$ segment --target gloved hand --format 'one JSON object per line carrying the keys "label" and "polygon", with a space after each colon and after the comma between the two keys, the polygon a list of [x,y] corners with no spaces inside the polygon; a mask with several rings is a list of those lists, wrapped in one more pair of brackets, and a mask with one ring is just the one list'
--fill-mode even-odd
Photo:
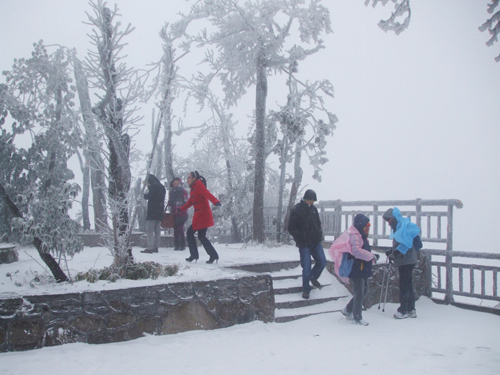
{"label": "gloved hand", "polygon": [[389,262],[394,262],[395,258],[395,254],[393,249],[392,249],[388,251],[387,250],[386,255],[389,260]]}
{"label": "gloved hand", "polygon": [[214,204],[216,205],[215,206],[219,207],[222,205],[220,204],[222,203],[218,202]]}
{"label": "gloved hand", "polygon": [[374,258],[375,262],[378,262],[379,258],[380,260],[380,255],[378,254],[374,254]]}
{"label": "gloved hand", "polygon": [[176,213],[182,213],[181,209],[180,208],[176,208]]}

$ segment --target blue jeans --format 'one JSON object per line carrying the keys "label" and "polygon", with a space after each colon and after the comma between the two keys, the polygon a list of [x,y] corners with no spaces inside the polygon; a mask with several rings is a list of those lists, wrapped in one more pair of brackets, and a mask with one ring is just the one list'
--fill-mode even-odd
{"label": "blue jeans", "polygon": [[[300,259],[302,270],[303,292],[309,293],[311,289],[310,280],[317,280],[320,276],[326,265],[326,259],[325,255],[324,250],[321,243],[319,243],[312,247],[305,247],[299,248],[300,255]],[[315,260],[315,266],[311,269],[312,262],[311,257]]]}
{"label": "blue jeans", "polygon": [[346,307],[346,313],[353,313],[353,318],[356,322],[362,320],[362,303],[364,299],[368,293],[368,279],[360,278],[354,279],[349,279],[353,289],[353,298],[349,302]]}

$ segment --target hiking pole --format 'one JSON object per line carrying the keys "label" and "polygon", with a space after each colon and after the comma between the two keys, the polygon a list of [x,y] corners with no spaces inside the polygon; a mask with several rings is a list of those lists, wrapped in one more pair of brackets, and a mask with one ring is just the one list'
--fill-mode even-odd
{"label": "hiking pole", "polygon": [[381,289],[378,308],[380,311],[380,309],[382,298],[384,291],[384,287],[387,271],[388,265],[387,267],[388,259],[387,257],[386,260],[386,266],[384,267],[383,280],[382,278]]}
{"label": "hiking pole", "polygon": [[389,262],[389,264],[386,281],[386,287],[384,301],[382,312],[385,312],[385,308],[387,297],[388,292],[388,288],[390,277],[391,272],[392,268],[392,262]]}

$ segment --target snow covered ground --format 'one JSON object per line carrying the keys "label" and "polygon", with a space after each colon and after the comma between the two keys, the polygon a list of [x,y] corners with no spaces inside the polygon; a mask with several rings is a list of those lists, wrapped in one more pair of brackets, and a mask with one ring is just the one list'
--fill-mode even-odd
{"label": "snow covered ground", "polygon": [[[385,313],[373,306],[362,315],[371,324],[367,327],[355,326],[346,321],[339,313],[317,315],[292,322],[267,324],[256,322],[213,331],[195,331],[163,336],[150,336],[127,342],[102,345],[72,344],[29,351],[0,354],[0,374],[34,374],[43,371],[52,375],[81,374],[140,374],[144,373],[197,374],[302,374],[306,373],[363,374],[375,375],[392,373],[417,374],[499,374],[500,367],[500,316],[463,310],[450,306],[437,305],[425,297],[417,302],[418,318],[399,321],[391,318],[398,305],[388,304]],[[205,265],[205,255],[201,248],[199,264],[187,264],[183,260],[189,253],[161,249],[159,254],[141,254],[138,248],[133,250],[137,260],[155,260],[167,263],[178,263],[180,267],[179,275],[167,279],[88,284],[84,282],[61,285],[29,283],[35,273],[43,273],[34,249],[19,249],[20,261],[9,265],[0,265],[0,298],[15,294],[35,294],[118,288],[156,283],[243,276],[245,271],[227,270],[224,266],[264,262],[298,260],[298,251],[290,246],[271,248],[261,246],[217,245],[221,260],[218,265]],[[111,258],[103,248],[89,248],[68,262],[71,273],[94,267],[99,268],[110,264]],[[334,277],[326,273],[322,277],[322,283],[329,280],[335,284]]]}

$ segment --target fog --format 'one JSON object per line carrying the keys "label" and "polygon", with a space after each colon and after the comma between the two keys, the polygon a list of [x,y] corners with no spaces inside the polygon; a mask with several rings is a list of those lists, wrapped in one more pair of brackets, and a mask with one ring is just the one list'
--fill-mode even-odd
{"label": "fog", "polygon": [[[500,91],[500,64],[493,60],[500,52],[500,42],[488,48],[485,44],[490,35],[477,31],[489,15],[486,11],[488,0],[423,0],[411,2],[412,16],[409,29],[399,35],[383,32],[377,25],[380,19],[388,19],[393,5],[364,6],[364,0],[329,0],[322,3],[330,8],[333,32],[324,37],[324,49],[299,66],[299,70],[310,80],[329,79],[335,87],[335,98],[327,103],[339,119],[334,136],[327,142],[329,163],[324,166],[321,184],[311,178],[313,171],[304,158],[303,166],[306,187],[316,190],[319,200],[431,199],[444,198],[460,199],[465,207],[455,212],[455,250],[497,252],[489,236],[495,232],[496,213],[500,211],[499,147]],[[29,57],[33,42],[43,39],[46,45],[57,44],[77,49],[79,57],[83,57],[90,46],[88,35],[91,28],[81,22],[87,20],[85,12],[92,12],[87,1],[43,0],[0,0],[2,19],[0,70],[10,70],[14,58]],[[127,39],[127,64],[136,68],[145,68],[148,63],[159,60],[162,50],[158,33],[164,22],[174,22],[178,10],[186,11],[193,2],[176,0],[139,2],[131,0],[117,0],[123,26],[130,23],[137,29]],[[238,121],[244,135],[247,130],[253,101],[251,97],[243,100],[237,111],[242,114]],[[283,102],[283,88],[270,82],[268,108],[276,108],[276,103]],[[144,127],[138,137],[149,139],[151,121],[148,117],[155,103],[151,102],[144,109]],[[190,136],[174,139],[178,150],[189,150]]]}

